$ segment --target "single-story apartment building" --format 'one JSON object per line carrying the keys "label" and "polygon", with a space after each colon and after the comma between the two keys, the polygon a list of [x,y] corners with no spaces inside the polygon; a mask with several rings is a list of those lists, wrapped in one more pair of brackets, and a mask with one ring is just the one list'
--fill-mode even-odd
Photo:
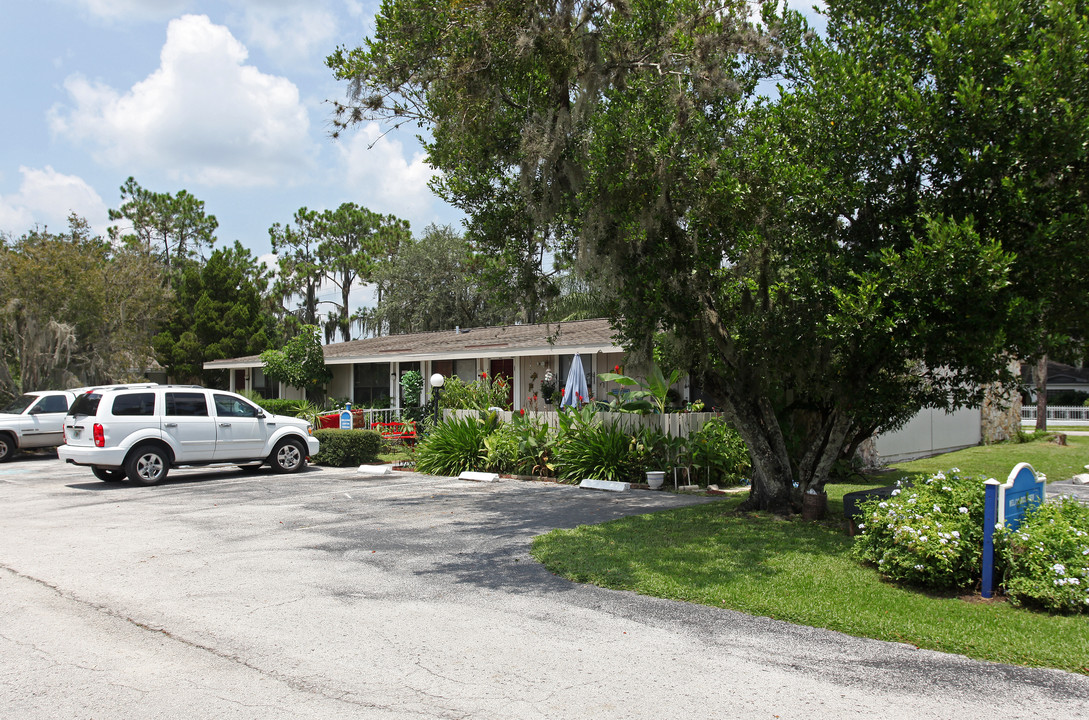
{"label": "single-story apartment building", "polygon": [[[504,377],[510,382],[513,410],[533,409],[533,396],[537,394],[539,409],[545,409],[539,388],[547,370],[554,374],[558,388],[564,384],[576,353],[580,356],[591,396],[602,397],[617,385],[599,382],[598,375],[624,364],[625,352],[617,343],[609,319],[594,319],[578,321],[486,327],[375,337],[330,344],[323,347],[325,362],[334,375],[326,391],[330,397],[351,400],[354,404],[371,405],[389,398],[391,407],[405,407],[405,399],[401,397],[400,376],[413,369],[422,373],[425,379],[436,373],[470,382],[486,372],[491,378]],[[253,390],[266,397],[303,398],[301,390],[268,380],[258,355],[205,362],[206,370],[228,370],[231,390]],[[426,381],[422,403],[430,397],[431,388]],[[686,398],[687,386],[676,389]]]}
{"label": "single-story apartment building", "polygon": [[[565,383],[576,353],[582,361],[590,396],[603,399],[619,385],[600,381],[599,375],[625,365],[625,352],[616,340],[609,319],[594,319],[579,321],[486,327],[377,337],[323,345],[325,362],[334,375],[326,391],[330,397],[351,400],[355,405],[403,408],[408,404],[401,395],[400,378],[406,371],[419,370],[426,380],[436,373],[470,382],[486,372],[491,378],[504,377],[510,381],[512,410],[547,410],[540,389],[545,373],[552,370],[558,390]],[[924,410],[902,429],[875,437],[866,452],[867,460],[875,464],[925,456],[1008,438],[1020,424],[1020,398],[1013,394],[1013,406],[1006,402],[987,402],[983,408],[965,408],[949,413],[938,410]],[[266,397],[303,399],[302,391],[267,379],[258,355],[205,362],[205,369],[228,370],[231,390],[253,390]],[[674,388],[681,399],[688,402],[698,390],[685,377]],[[427,403],[433,390],[426,381],[420,404]]]}

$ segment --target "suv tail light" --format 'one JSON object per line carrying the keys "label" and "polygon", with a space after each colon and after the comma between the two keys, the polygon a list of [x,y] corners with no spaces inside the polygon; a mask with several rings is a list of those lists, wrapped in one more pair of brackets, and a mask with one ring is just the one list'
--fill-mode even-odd
{"label": "suv tail light", "polygon": [[95,423],[93,426],[93,439],[96,447],[105,447],[104,429],[101,423]]}

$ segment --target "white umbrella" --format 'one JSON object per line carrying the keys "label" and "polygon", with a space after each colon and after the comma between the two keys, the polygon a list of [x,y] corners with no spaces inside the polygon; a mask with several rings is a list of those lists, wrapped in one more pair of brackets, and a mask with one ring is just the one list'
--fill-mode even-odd
{"label": "white umbrella", "polygon": [[561,408],[566,406],[577,407],[588,400],[588,394],[586,378],[580,356],[576,354],[572,362],[560,404]]}

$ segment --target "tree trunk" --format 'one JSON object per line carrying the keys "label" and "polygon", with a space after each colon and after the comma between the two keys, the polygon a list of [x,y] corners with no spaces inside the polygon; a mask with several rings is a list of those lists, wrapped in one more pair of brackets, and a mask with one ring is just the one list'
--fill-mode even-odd
{"label": "tree trunk", "polygon": [[1034,369],[1034,380],[1036,395],[1037,416],[1036,425],[1036,431],[1047,431],[1047,385],[1048,373],[1047,368],[1048,356],[1045,354],[1039,358]]}
{"label": "tree trunk", "polygon": [[727,398],[726,405],[731,421],[748,447],[752,464],[752,484],[749,498],[740,508],[746,510],[762,510],[780,514],[788,514],[793,511],[794,479],[788,451],[777,420],[769,402],[763,398],[751,403],[739,403]]}

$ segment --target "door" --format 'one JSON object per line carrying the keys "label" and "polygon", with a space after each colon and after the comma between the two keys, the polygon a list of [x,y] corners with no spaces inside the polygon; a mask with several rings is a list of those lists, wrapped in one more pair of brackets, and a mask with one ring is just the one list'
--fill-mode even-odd
{"label": "door", "polygon": [[493,381],[503,378],[507,386],[507,398],[505,409],[509,409],[513,407],[514,395],[514,359],[493,359],[490,361],[491,375]]}
{"label": "door", "polygon": [[209,411],[206,392],[166,392],[165,397],[165,408],[162,427],[164,435],[169,438],[177,449],[176,461],[180,463],[191,462],[206,462],[212,460],[214,456],[217,438],[215,422]]}
{"label": "door", "polygon": [[240,397],[221,393],[214,393],[213,398],[216,426],[216,444],[215,459],[224,461],[263,458],[267,433],[265,419],[257,417],[261,410]]}
{"label": "door", "polygon": [[69,406],[68,399],[64,394],[43,395],[27,412],[30,422],[21,433],[20,445],[25,448],[58,446],[63,443],[63,423]]}

